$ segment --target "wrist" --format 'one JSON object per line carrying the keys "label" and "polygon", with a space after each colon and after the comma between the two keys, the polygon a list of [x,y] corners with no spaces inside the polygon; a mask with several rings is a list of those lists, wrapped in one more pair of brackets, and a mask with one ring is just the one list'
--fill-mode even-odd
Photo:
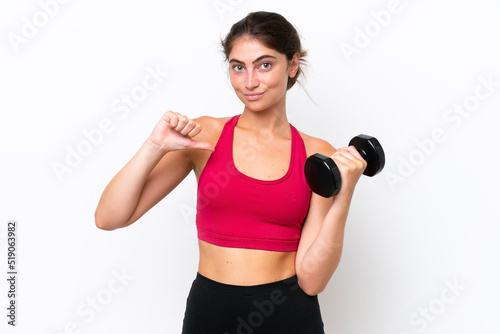
{"label": "wrist", "polygon": [[347,189],[341,189],[338,194],[334,196],[334,200],[332,204],[332,205],[345,207],[349,208],[353,195],[353,191],[351,191]]}
{"label": "wrist", "polygon": [[149,136],[143,145],[143,148],[149,152],[154,155],[160,155],[162,156],[171,151],[167,148],[158,144]]}
{"label": "wrist", "polygon": [[148,160],[152,160],[158,162],[165,154],[169,152],[169,150],[164,148],[157,144],[148,137],[146,141],[144,142],[139,151],[139,154],[144,158]]}

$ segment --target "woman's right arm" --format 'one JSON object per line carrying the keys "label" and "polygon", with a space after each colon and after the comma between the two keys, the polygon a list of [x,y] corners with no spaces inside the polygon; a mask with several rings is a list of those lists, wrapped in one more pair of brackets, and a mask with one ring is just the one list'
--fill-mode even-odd
{"label": "woman's right arm", "polygon": [[202,131],[201,125],[185,116],[168,110],[163,116],[136,154],[119,172],[109,183],[104,190],[97,207],[95,214],[95,223],[98,228],[106,230],[112,230],[125,227],[136,221],[145,213],[171,192],[191,171],[193,164],[187,149],[195,148],[213,151],[213,146],[208,143],[191,139]]}

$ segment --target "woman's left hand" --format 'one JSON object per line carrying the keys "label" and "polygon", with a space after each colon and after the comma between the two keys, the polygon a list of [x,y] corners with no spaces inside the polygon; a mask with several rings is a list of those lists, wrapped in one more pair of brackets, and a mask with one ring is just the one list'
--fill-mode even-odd
{"label": "woman's left hand", "polygon": [[354,192],[355,187],[361,175],[366,168],[367,164],[365,160],[361,156],[354,146],[347,146],[349,147],[340,148],[331,156],[338,168],[341,175],[342,182],[340,192],[335,196],[339,198],[347,196],[350,200]]}

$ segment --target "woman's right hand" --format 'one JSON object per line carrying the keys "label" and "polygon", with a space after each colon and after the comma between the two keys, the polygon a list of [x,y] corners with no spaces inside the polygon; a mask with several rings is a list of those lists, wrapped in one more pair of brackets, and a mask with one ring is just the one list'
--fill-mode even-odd
{"label": "woman's right hand", "polygon": [[196,136],[202,129],[200,124],[185,116],[176,112],[171,111],[167,111],[156,125],[149,137],[149,140],[162,151],[166,153],[170,151],[181,150],[191,148],[203,149],[207,150],[214,151],[214,147],[209,143],[206,142],[193,140],[192,137]]}

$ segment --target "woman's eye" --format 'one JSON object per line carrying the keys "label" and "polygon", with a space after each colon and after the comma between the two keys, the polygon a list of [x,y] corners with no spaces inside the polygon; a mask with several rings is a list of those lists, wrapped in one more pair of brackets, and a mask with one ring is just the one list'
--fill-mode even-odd
{"label": "woman's eye", "polygon": [[269,63],[262,63],[261,66],[263,69],[269,69],[271,68],[271,64]]}
{"label": "woman's eye", "polygon": [[235,71],[239,72],[243,70],[243,66],[239,65],[234,65],[233,68]]}

